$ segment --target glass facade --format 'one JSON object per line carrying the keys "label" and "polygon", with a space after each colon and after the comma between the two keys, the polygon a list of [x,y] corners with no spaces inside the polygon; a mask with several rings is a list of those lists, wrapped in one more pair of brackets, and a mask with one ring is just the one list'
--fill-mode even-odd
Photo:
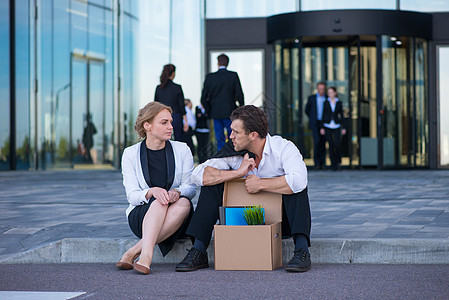
{"label": "glass facade", "polygon": [[0,170],[6,170],[10,169],[10,43],[10,30],[9,7],[9,1],[0,1],[0,58],[1,56],[0,65],[0,143]]}
{"label": "glass facade", "polygon": [[303,149],[303,138],[299,135],[303,133],[300,129],[301,120],[300,107],[300,92],[299,88],[300,72],[299,66],[300,58],[299,45],[293,41],[283,41],[275,44],[275,58],[274,62],[275,74],[274,80],[275,80],[276,91],[273,100],[274,104],[269,107],[274,107],[274,111],[275,121],[270,123],[275,124],[275,128],[271,128],[274,134],[278,134],[282,132],[283,136],[293,141],[301,149]]}
{"label": "glass facade", "polygon": [[182,86],[185,98],[189,98],[195,106],[200,103],[201,91],[205,70],[204,33],[205,9],[204,0],[161,1],[156,0],[140,1],[141,6],[139,24],[140,38],[137,42],[139,49],[139,59],[141,84],[140,95],[140,107],[153,100],[156,86],[160,83],[159,79],[164,65],[170,63],[176,65],[176,75],[174,82]]}
{"label": "glass facade", "polygon": [[[308,165],[313,165],[313,141],[304,110],[308,95],[315,93],[316,82],[323,81],[329,86],[335,86],[344,107],[344,116],[348,131],[342,142],[342,165],[349,167],[426,167],[431,164],[429,142],[431,108],[429,70],[428,62],[433,60],[433,42],[410,36],[353,36],[349,39],[326,37],[294,37],[273,42],[272,65],[267,65],[271,49],[250,45],[246,48],[231,44],[228,48],[206,47],[205,34],[206,19],[267,17],[272,15],[304,11],[350,9],[369,9],[406,10],[428,12],[449,12],[449,1],[386,0],[372,1],[288,0],[284,1],[160,0],[16,0],[0,2],[0,170],[95,168],[118,168],[123,149],[139,140],[133,128],[138,109],[153,99],[163,65],[171,63],[177,67],[175,81],[182,86],[186,98],[190,98],[195,106],[199,103],[205,72],[216,71],[216,56],[224,51],[231,57],[230,69],[239,72],[247,103],[274,110],[268,114],[274,117],[272,132],[292,140],[301,150]],[[445,89],[447,46],[438,48],[438,96],[439,114],[446,110]],[[439,116],[438,146],[439,166],[449,166],[449,140],[444,117]],[[11,29],[10,18],[13,10],[15,21]]]}
{"label": "glass facade", "polygon": [[438,88],[438,97],[439,101],[438,105],[439,135],[439,165],[442,166],[449,167],[449,119],[447,116],[447,112],[449,112],[449,85],[447,84],[449,81],[449,46],[442,46],[437,49],[438,58],[438,62],[437,66],[438,70],[438,80],[437,84]]}
{"label": "glass facade", "polygon": [[30,169],[31,164],[30,112],[29,98],[30,92],[30,66],[29,62],[30,52],[30,41],[28,33],[30,29],[30,13],[28,0],[17,0],[15,4],[15,22],[16,26],[15,31],[15,102],[16,109],[15,118],[15,133],[16,169],[23,170]]}
{"label": "glass facade", "polygon": [[[13,40],[9,35],[9,18],[11,11],[4,0],[0,5],[1,23],[1,41],[15,41],[14,63],[15,85],[15,109],[9,107],[9,59],[2,60],[1,101],[2,110],[0,140],[1,144],[0,169],[50,169],[118,166],[122,149],[127,145],[127,136],[135,135],[128,130],[126,121],[134,122],[138,107],[136,71],[136,30],[138,22],[138,1],[81,1],[75,0],[43,1],[15,0],[15,36]],[[10,134],[15,136],[15,167],[8,163]],[[8,43],[2,43],[0,50],[3,58],[10,57]],[[14,130],[10,130],[10,118],[13,113],[15,121]]]}
{"label": "glass facade", "polygon": [[[328,87],[332,86],[336,87],[339,99],[343,105],[343,121],[348,130],[341,143],[342,166],[357,167],[381,166],[386,167],[405,167],[428,166],[428,142],[427,59],[427,41],[418,38],[385,36],[361,36],[344,46],[339,42],[327,42],[320,46],[299,40],[284,40],[275,42],[274,65],[276,112],[275,132],[295,142],[301,150],[307,165],[313,166],[313,144],[312,133],[308,125],[308,118],[304,113],[308,96],[316,93],[316,83],[323,81]],[[382,93],[378,95],[380,86]],[[331,164],[328,157],[327,164]]]}

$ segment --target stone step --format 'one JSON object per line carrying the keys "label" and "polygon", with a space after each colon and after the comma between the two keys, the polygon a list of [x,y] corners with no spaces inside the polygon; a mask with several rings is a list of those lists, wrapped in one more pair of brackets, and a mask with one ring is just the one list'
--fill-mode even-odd
{"label": "stone step", "polygon": [[[312,246],[310,248],[312,263],[357,263],[380,264],[449,264],[449,239],[312,239]],[[68,238],[36,247],[24,252],[0,256],[0,263],[4,264],[37,263],[115,263],[127,249],[136,243],[138,239],[112,239],[90,238]],[[166,263],[175,264],[181,261],[191,247],[191,241],[186,239],[178,241],[172,250],[166,257],[162,257],[159,249],[155,249],[153,263]],[[287,263],[291,257],[294,249],[292,239],[283,240],[283,264]],[[214,262],[213,240],[208,250],[210,264]]]}

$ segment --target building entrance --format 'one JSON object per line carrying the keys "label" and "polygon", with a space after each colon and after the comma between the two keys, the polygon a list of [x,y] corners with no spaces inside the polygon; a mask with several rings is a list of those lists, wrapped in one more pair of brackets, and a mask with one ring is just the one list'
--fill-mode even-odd
{"label": "building entrance", "polygon": [[[426,78],[427,74],[425,41],[420,39],[390,36],[347,36],[341,37],[311,37],[278,41],[275,43],[276,133],[287,137],[298,145],[308,166],[313,166],[314,148],[313,138],[305,108],[308,96],[316,93],[316,83],[323,82],[329,87],[336,87],[339,100],[343,103],[344,123],[348,133],[341,140],[342,166],[354,168],[371,167],[396,167],[423,166],[427,164],[427,129],[423,126],[426,122]],[[329,154],[326,165],[330,165]]]}

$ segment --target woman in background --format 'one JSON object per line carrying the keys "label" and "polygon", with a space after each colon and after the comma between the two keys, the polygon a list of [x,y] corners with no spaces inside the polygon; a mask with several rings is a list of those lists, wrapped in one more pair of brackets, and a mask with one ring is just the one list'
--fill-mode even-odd
{"label": "woman in background", "polygon": [[175,141],[183,141],[183,131],[187,133],[188,129],[185,107],[184,100],[184,95],[181,86],[173,82],[175,76],[175,72],[176,68],[173,64],[166,64],[163,68],[160,78],[160,84],[156,88],[154,101],[159,102],[168,106],[172,109],[173,126],[174,132],[174,137]]}
{"label": "woman in background", "polygon": [[326,101],[324,102],[323,107],[322,126],[321,124],[320,134],[326,136],[326,139],[329,145],[329,154],[331,161],[331,166],[334,171],[340,169],[341,157],[341,135],[345,135],[346,131],[343,127],[342,121],[343,119],[343,109],[341,101],[339,101],[337,92],[335,87],[329,87],[327,93],[328,97]]}

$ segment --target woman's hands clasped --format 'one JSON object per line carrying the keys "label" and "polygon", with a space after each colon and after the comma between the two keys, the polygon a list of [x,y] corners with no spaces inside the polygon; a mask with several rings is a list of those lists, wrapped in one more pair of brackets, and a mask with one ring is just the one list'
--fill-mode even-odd
{"label": "woman's hands clasped", "polygon": [[176,202],[179,198],[179,193],[175,190],[171,190],[167,192],[165,189],[158,187],[153,187],[148,190],[147,195],[147,199],[153,197],[159,202],[163,205],[168,205],[168,204]]}

